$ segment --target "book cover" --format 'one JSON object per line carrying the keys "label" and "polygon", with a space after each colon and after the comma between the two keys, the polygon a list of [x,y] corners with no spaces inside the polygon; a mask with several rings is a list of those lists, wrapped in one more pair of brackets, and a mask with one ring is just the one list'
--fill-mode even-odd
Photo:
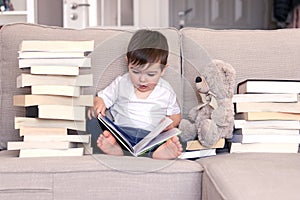
{"label": "book cover", "polygon": [[152,131],[138,143],[134,146],[131,145],[126,136],[126,133],[111,120],[108,117],[100,115],[98,117],[100,124],[106,127],[112,134],[132,155],[137,156],[141,155],[141,154],[150,149],[156,145],[161,143],[176,135],[180,134],[181,132],[179,129],[175,128],[163,132],[164,129],[172,123],[171,119],[167,117],[163,118],[160,124]]}
{"label": "book cover", "polygon": [[210,147],[209,148],[202,145],[199,141],[200,140],[196,140],[188,141],[187,144],[186,150],[189,151],[197,150],[206,149],[212,148],[213,149],[219,148],[223,148],[225,144],[225,140],[226,139],[222,138],[221,139],[217,141],[217,143]]}
{"label": "book cover", "polygon": [[238,83],[237,88],[238,86],[238,92],[239,94],[248,93],[294,93],[299,94],[300,92],[300,81],[298,80],[271,80],[265,79],[267,80],[261,79],[249,79],[242,82]]}

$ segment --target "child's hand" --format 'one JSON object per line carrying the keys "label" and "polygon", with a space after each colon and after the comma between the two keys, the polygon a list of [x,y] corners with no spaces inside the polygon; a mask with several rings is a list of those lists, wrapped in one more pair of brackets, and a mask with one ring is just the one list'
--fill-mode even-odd
{"label": "child's hand", "polygon": [[106,107],[102,98],[98,97],[95,97],[94,100],[94,106],[89,108],[87,114],[89,119],[94,118],[96,118],[100,112],[102,116],[105,116]]}

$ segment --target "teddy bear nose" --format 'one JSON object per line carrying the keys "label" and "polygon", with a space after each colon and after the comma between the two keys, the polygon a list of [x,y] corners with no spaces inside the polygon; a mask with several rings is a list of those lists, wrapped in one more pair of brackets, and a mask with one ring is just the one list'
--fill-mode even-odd
{"label": "teddy bear nose", "polygon": [[198,78],[197,76],[195,82],[197,83],[202,82],[202,78],[198,76]]}

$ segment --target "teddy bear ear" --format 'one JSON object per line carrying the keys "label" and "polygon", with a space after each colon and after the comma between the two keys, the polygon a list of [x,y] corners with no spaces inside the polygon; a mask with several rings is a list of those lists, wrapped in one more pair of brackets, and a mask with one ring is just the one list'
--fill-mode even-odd
{"label": "teddy bear ear", "polygon": [[197,76],[195,80],[196,83],[198,83],[202,82],[202,78],[199,76]]}

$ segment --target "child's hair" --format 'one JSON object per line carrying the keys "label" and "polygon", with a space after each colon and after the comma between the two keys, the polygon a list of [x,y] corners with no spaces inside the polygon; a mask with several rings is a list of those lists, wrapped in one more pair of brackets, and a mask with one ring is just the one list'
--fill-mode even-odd
{"label": "child's hair", "polygon": [[142,65],[148,63],[156,63],[160,62],[161,65],[162,63],[162,68],[164,68],[167,63],[168,56],[169,52],[169,49],[166,37],[164,35],[157,31],[141,29],[136,32],[135,33],[132,37],[129,43],[127,51],[127,56],[128,64],[130,63],[136,65]]}

